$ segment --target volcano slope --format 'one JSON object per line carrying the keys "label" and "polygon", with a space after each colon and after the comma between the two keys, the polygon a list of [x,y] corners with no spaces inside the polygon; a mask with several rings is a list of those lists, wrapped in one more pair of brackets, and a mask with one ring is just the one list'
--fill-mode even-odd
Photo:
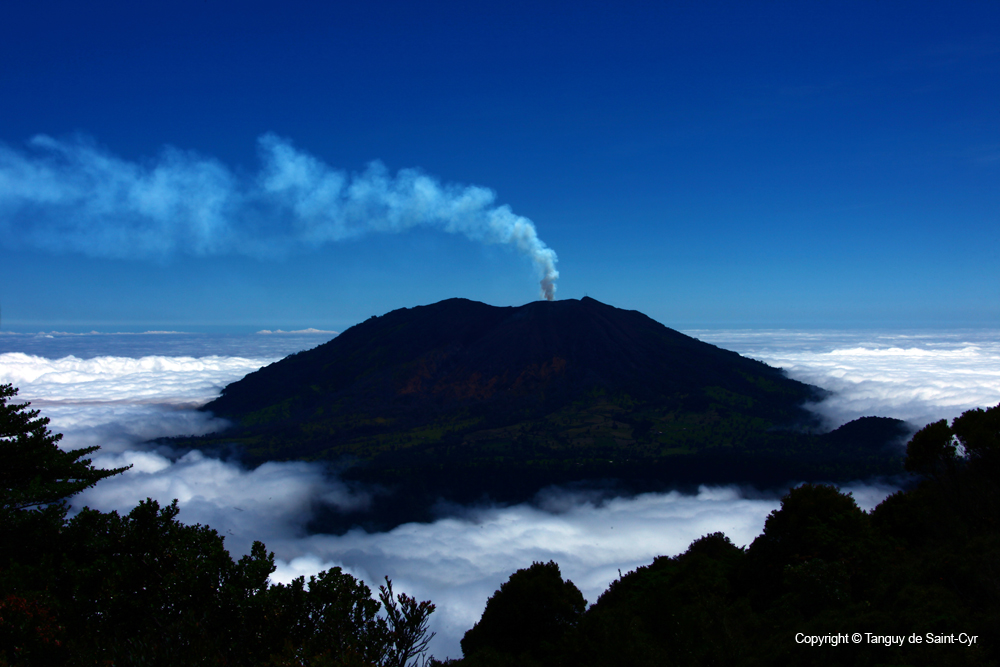
{"label": "volcano slope", "polygon": [[190,443],[205,448],[238,444],[247,463],[296,459],[332,461],[346,480],[377,484],[389,492],[378,497],[370,518],[374,527],[428,518],[436,500],[522,502],[550,484],[612,482],[631,492],[704,483],[780,484],[791,480],[856,478],[899,471],[899,451],[889,444],[907,434],[902,421],[867,417],[820,436],[818,422],[801,405],[823,397],[820,389],[787,378],[782,371],[669,329],[644,315],[584,298],[500,308],[459,298],[391,312],[356,325],[324,345],[285,358],[230,385],[204,409],[234,422],[230,430]]}

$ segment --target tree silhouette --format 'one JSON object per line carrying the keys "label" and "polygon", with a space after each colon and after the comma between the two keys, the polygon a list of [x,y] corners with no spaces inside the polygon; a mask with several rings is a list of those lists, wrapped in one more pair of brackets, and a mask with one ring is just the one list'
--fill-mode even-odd
{"label": "tree silhouette", "polygon": [[957,460],[957,444],[952,430],[945,419],[929,424],[914,434],[907,446],[905,465],[906,470],[916,473],[928,475],[935,475]]}
{"label": "tree silhouette", "polygon": [[379,597],[382,602],[388,623],[388,639],[385,643],[387,652],[382,664],[388,667],[406,667],[417,664],[419,657],[425,654],[429,643],[436,633],[428,633],[429,616],[436,606],[428,601],[419,602],[414,598],[402,592],[394,597],[391,580],[385,576],[385,584],[379,587]]}
{"label": "tree silhouette", "polygon": [[467,657],[480,652],[489,652],[521,657],[527,659],[544,660],[566,633],[576,627],[586,607],[586,601],[577,587],[570,581],[563,581],[559,567],[553,560],[547,563],[534,562],[530,567],[516,571],[488,601],[481,620],[467,632],[461,642],[463,652]]}
{"label": "tree silhouette", "polygon": [[39,411],[30,409],[30,403],[11,403],[10,399],[17,395],[18,390],[10,384],[0,385],[0,447],[3,464],[0,468],[0,507],[7,509],[29,509],[60,502],[106,478],[127,470],[130,466],[107,470],[93,468],[90,459],[84,457],[100,448],[96,446],[65,452],[56,445],[62,439],[62,434],[53,434],[48,428],[49,418],[39,417]]}

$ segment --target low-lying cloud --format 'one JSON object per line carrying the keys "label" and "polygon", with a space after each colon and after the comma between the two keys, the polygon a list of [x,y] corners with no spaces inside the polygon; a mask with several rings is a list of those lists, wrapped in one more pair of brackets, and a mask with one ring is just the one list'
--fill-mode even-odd
{"label": "low-lying cloud", "polygon": [[138,358],[104,356],[84,359],[72,356],[54,359],[16,352],[0,354],[0,380],[22,388],[22,394],[30,393],[32,401],[38,405],[63,404],[154,404],[199,406],[218,396],[222,387],[277,359],[253,359],[217,356],[196,357],[150,356]]}
{"label": "low-lying cloud", "polygon": [[236,254],[271,259],[372,233],[399,232],[416,227],[429,227],[461,235],[478,242],[509,246],[532,261],[537,271],[544,299],[554,299],[557,255],[539,237],[533,221],[496,202],[496,193],[486,187],[445,184],[415,169],[404,169],[393,175],[380,162],[372,162],[363,173],[351,174],[332,168],[272,133],[257,139],[261,168],[255,175],[235,172],[218,160],[167,146],[156,159],[142,162],[125,160],[82,138],[63,140],[41,135],[29,140],[27,152],[0,143],[0,242],[56,252],[74,252],[96,257],[161,259],[174,255],[207,256]]}
{"label": "low-lying cloud", "polygon": [[440,655],[459,656],[458,640],[478,620],[487,599],[514,571],[535,561],[558,561],[564,577],[573,581],[591,603],[620,575],[648,563],[657,555],[684,551],[691,541],[705,534],[723,529],[737,544],[748,544],[760,531],[767,514],[778,506],[777,499],[747,499],[731,488],[702,488],[697,495],[651,494],[629,499],[612,499],[602,504],[584,503],[557,514],[528,505],[482,509],[429,524],[406,524],[381,535],[355,531],[342,536],[314,535],[292,543],[276,542],[281,556],[274,578],[281,581],[339,564],[370,583],[387,574],[402,589],[438,605],[433,627],[442,637],[433,649]]}
{"label": "low-lying cloud", "polygon": [[689,333],[698,338],[782,368],[794,379],[820,386],[832,392],[830,398],[809,407],[825,418],[831,428],[863,416],[877,415],[904,419],[919,427],[940,419],[950,419],[969,409],[1000,404],[1000,335],[995,331],[969,331],[950,333],[804,332],[776,331],[694,331]]}
{"label": "low-lying cloud", "polygon": [[264,540],[270,548],[275,541],[292,541],[305,537],[305,527],[317,505],[323,504],[347,511],[362,509],[368,505],[368,493],[351,489],[327,473],[323,466],[304,462],[266,463],[250,471],[235,463],[208,456],[198,451],[189,451],[179,456],[169,450],[151,451],[130,451],[94,457],[94,465],[105,468],[134,465],[128,473],[109,479],[74,498],[75,505],[127,512],[142,498],[150,497],[166,505],[176,498],[183,509],[182,519],[188,523],[200,523],[214,527],[227,537],[227,546],[236,553],[248,553],[254,540]]}
{"label": "low-lying cloud", "polygon": [[[64,432],[67,449],[99,443],[103,448],[94,460],[101,468],[135,464],[129,472],[103,482],[75,498],[74,505],[125,512],[146,496],[168,503],[177,497],[184,522],[208,524],[220,532],[234,555],[246,552],[254,539],[262,540],[276,553],[278,569],[273,578],[280,582],[338,565],[375,586],[388,574],[397,589],[438,604],[431,626],[438,633],[431,650],[439,657],[459,655],[459,639],[478,619],[488,597],[514,571],[535,561],[555,560],[592,603],[613,579],[659,556],[679,553],[700,535],[722,530],[737,544],[748,544],[760,531],[769,512],[778,507],[778,498],[735,487],[701,488],[696,495],[672,493],[613,498],[555,488],[541,492],[533,505],[461,508],[430,524],[407,524],[385,533],[370,534],[356,529],[341,536],[307,534],[306,525],[317,504],[356,510],[368,501],[373,490],[347,486],[319,465],[300,462],[272,463],[250,470],[223,458],[142,444],[150,438],[212,431],[220,423],[191,408],[213,398],[224,385],[272,360],[212,355],[176,357],[164,354],[137,358],[96,355],[86,360],[11,353],[0,354],[0,383],[11,382],[52,420],[53,431]],[[699,332],[699,337],[790,369],[791,375],[839,392],[815,408],[836,423],[869,413],[928,421],[957,416],[964,408],[1000,403],[1000,347],[992,334],[907,338],[852,334],[796,334],[787,332]],[[848,488],[863,507],[872,508],[894,489],[861,482]]]}

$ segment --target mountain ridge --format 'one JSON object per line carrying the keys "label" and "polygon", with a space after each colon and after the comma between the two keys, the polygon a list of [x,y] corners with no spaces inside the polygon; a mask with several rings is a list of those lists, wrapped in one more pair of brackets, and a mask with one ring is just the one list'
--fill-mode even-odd
{"label": "mountain ridge", "polygon": [[886,444],[905,433],[901,421],[874,417],[828,435],[819,434],[819,419],[802,406],[825,396],[824,390],[788,378],[783,371],[674,331],[637,311],[624,310],[588,298],[499,307],[458,298],[394,311],[366,320],[313,350],[299,352],[232,383],[205,409],[234,423],[228,431],[187,442],[201,448],[237,444],[247,463],[297,459],[331,462],[346,480],[375,484],[415,499],[424,512],[439,499],[462,502],[484,497],[503,502],[525,501],[545,485],[606,481],[639,491],[695,483],[746,483],[772,486],[796,479],[855,478],[898,471],[898,457]]}
{"label": "mountain ridge", "polygon": [[[674,331],[636,311],[617,309],[586,297],[579,301],[533,302],[520,307],[496,307],[463,299],[451,299],[426,306],[400,309],[365,321],[318,348],[286,358],[226,387],[219,398],[204,407],[220,416],[237,419],[275,404],[275,396],[292,394],[311,406],[317,402],[303,388],[321,386],[324,393],[346,391],[357,398],[369,399],[377,384],[391,403],[409,399],[448,409],[484,400],[514,399],[535,393],[537,401],[551,405],[594,389],[625,391],[641,400],[665,395],[690,393],[692,386],[705,387],[722,380],[751,392],[753,381],[739,375],[754,373],[773,381],[796,401],[819,398],[823,391],[784,377],[781,371]],[[553,397],[543,396],[544,390],[557,394]]]}

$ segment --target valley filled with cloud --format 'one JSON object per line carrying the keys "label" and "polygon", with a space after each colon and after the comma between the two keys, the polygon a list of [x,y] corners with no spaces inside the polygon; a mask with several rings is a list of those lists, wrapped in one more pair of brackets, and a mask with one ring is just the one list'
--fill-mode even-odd
{"label": "valley filled with cloud", "polygon": [[[73,505],[126,512],[147,496],[165,503],[178,498],[183,522],[208,524],[224,536],[233,555],[247,553],[253,540],[261,540],[276,554],[278,569],[271,578],[280,582],[338,565],[375,586],[388,575],[398,589],[438,604],[431,626],[437,633],[430,650],[439,657],[459,655],[458,640],[478,619],[488,597],[514,571],[536,561],[555,560],[591,603],[621,573],[649,563],[655,556],[680,553],[694,538],[722,530],[738,545],[748,544],[760,531],[769,512],[776,508],[782,490],[702,486],[696,494],[668,493],[622,498],[592,490],[547,488],[529,504],[500,507],[485,502],[472,508],[441,505],[437,522],[403,525],[383,534],[355,530],[342,535],[309,534],[308,523],[319,506],[353,510],[364,507],[372,495],[386,490],[345,485],[329,467],[303,462],[271,462],[251,470],[239,464],[238,452],[181,451],[147,442],[159,437],[208,433],[226,424],[197,410],[228,384],[290,352],[323,343],[331,334],[303,332],[275,344],[273,336],[250,335],[225,339],[184,334],[141,334],[128,337],[57,334],[0,336],[0,383],[11,383],[51,420],[50,429],[64,434],[64,449],[100,444],[94,465],[107,468],[132,464],[132,469],[75,497]],[[825,387],[832,394],[813,408],[833,427],[864,415],[903,417],[916,427],[1000,402],[1000,345],[993,330],[926,332],[702,331],[688,332],[704,340],[786,369],[793,378]],[[894,489],[892,480],[860,480],[848,487],[862,507],[871,509]]]}

